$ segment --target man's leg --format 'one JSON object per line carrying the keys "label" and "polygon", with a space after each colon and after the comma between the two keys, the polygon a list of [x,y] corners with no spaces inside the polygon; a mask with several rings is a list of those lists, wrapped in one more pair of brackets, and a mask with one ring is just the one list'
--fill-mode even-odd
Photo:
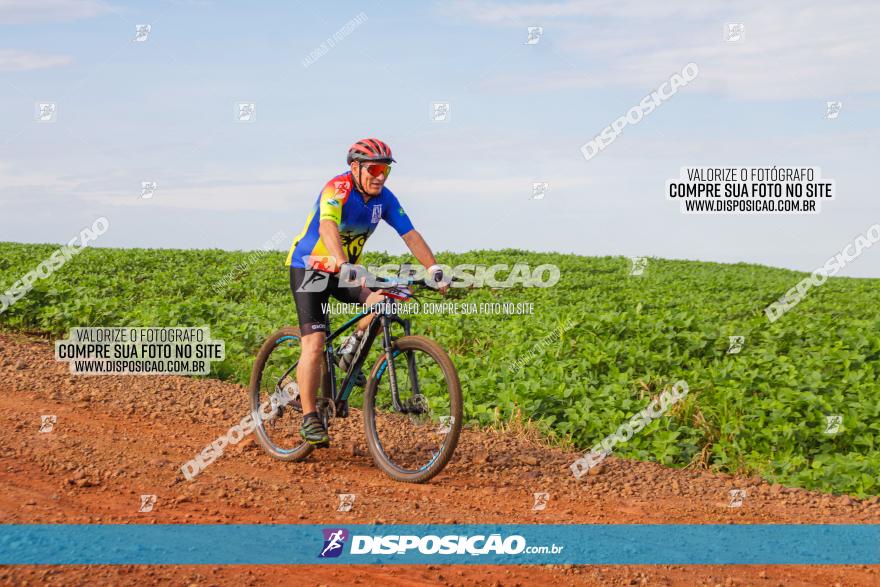
{"label": "man's leg", "polygon": [[320,382],[320,376],[322,368],[323,352],[325,333],[318,331],[301,337],[302,351],[296,373],[297,381],[301,395],[303,413],[308,414],[316,411],[316,402],[317,392]]}
{"label": "man's leg", "polygon": [[301,435],[307,442],[319,446],[328,446],[330,438],[317,413],[316,404],[317,393],[321,378],[323,356],[322,352],[325,339],[326,317],[323,305],[328,299],[329,293],[326,288],[328,276],[319,272],[296,268],[290,268],[291,286],[296,305],[301,334],[301,354],[296,373],[297,382],[300,391],[303,416]]}
{"label": "man's leg", "polygon": [[325,333],[321,331],[316,331],[307,335],[303,335],[301,339],[302,350],[297,367],[297,381],[300,389],[303,412],[303,421],[300,433],[303,439],[310,443],[319,447],[328,447],[330,440],[329,434],[317,412],[316,401],[317,393],[321,380],[323,353],[323,347],[325,339]]}
{"label": "man's leg", "polygon": [[[364,303],[368,306],[375,304],[382,300],[385,297],[379,292],[370,292],[368,296],[365,297]],[[361,331],[366,330],[372,320],[377,315],[373,314],[370,314],[361,319],[357,324],[356,329]]]}
{"label": "man's leg", "polygon": [[[384,297],[381,293],[373,292],[364,286],[350,286],[342,287],[336,280],[332,285],[336,287],[331,287],[331,295],[342,302],[349,303],[358,303],[364,306],[372,305],[380,301]],[[360,335],[361,341],[365,335],[365,332],[374,318],[376,314],[369,314],[363,318],[358,322],[352,335],[356,333]],[[344,417],[348,414],[347,400],[337,407],[337,412]],[[355,384],[362,387],[366,385],[366,378],[363,372],[358,374]]]}

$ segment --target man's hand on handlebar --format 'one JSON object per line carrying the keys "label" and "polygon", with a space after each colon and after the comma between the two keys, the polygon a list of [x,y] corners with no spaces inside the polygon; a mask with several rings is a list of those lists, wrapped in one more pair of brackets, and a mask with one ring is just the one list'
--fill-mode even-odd
{"label": "man's hand on handlebar", "polygon": [[428,268],[427,269],[427,274],[426,281],[435,283],[441,294],[445,296],[449,287],[451,280],[451,276],[446,276],[443,271],[441,266],[435,264]]}

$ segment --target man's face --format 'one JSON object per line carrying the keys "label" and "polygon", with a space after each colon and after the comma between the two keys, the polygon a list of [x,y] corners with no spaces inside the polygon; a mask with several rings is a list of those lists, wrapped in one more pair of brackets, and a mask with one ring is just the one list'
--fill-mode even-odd
{"label": "man's face", "polygon": [[370,196],[379,196],[390,171],[390,164],[367,162],[360,162],[356,161],[351,164],[352,172],[358,180],[366,194]]}

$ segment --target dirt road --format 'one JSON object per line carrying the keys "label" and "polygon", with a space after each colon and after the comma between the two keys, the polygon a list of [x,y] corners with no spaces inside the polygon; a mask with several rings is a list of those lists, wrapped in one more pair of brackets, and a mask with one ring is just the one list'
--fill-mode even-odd
{"label": "dirt road", "polygon": [[[380,523],[880,523],[880,499],[866,501],[771,485],[756,478],[741,478],[608,458],[598,474],[575,480],[568,467],[577,454],[543,447],[518,435],[465,430],[456,456],[444,473],[429,484],[417,486],[393,483],[375,468],[365,449],[358,412],[334,430],[334,448],[315,452],[306,463],[285,464],[268,458],[251,439],[233,448],[193,481],[185,481],[179,467],[249,412],[244,388],[216,381],[172,376],[73,377],[65,364],[55,362],[51,342],[21,335],[0,334],[0,522],[5,523],[280,523],[337,524]],[[142,566],[0,567],[0,582],[5,584],[224,585],[450,584],[555,585],[880,585],[879,566],[547,566],[511,567],[469,566],[334,567],[262,566]],[[358,496],[350,513],[336,512],[341,492]],[[532,511],[534,491],[551,494],[546,510]],[[730,489],[747,490],[742,507],[728,507]],[[139,512],[142,494],[158,496],[153,512]],[[51,432],[40,432],[41,414],[58,417]]]}

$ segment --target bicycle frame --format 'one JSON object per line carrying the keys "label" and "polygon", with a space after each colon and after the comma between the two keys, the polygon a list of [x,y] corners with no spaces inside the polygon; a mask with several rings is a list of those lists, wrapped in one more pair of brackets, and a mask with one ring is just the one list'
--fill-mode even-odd
{"label": "bicycle frame", "polygon": [[[381,330],[383,342],[383,349],[388,357],[389,377],[394,408],[400,411],[404,409],[400,401],[395,369],[391,359],[393,350],[390,326],[396,322],[403,327],[405,335],[410,335],[410,320],[403,319],[387,310],[388,300],[383,300],[348,320],[338,329],[327,336],[324,347],[324,358],[329,378],[330,394],[336,408],[350,397],[354,387],[355,374],[361,369],[376,338]],[[370,314],[376,315],[367,329],[365,341],[360,346],[341,384],[338,388],[334,366],[334,356],[332,341],[356,325],[358,321]],[[418,385],[414,365],[410,364],[409,370],[414,391],[418,394]],[[324,319],[328,333],[331,329],[329,315]],[[410,355],[407,360],[414,363],[414,357]]]}
{"label": "bicycle frame", "polygon": [[[347,321],[335,331],[331,332],[329,313],[325,318],[325,331],[331,333],[326,336],[324,347],[324,360],[329,379],[330,399],[334,405],[334,413],[338,413],[342,404],[347,401],[354,388],[355,375],[362,367],[366,357],[381,329],[383,338],[383,348],[385,352],[394,409],[402,413],[407,413],[418,408],[411,408],[401,403],[397,381],[396,371],[392,359],[394,358],[390,328],[391,324],[397,323],[401,325],[406,336],[410,335],[411,322],[400,317],[388,309],[389,300],[386,298],[361,312]],[[341,387],[337,387],[332,342],[355,325],[361,319],[370,314],[376,315],[368,327],[365,341],[361,345],[344,378]],[[407,364],[414,397],[421,396],[420,387],[415,367],[415,358],[410,350],[407,354]],[[275,391],[281,388],[280,382],[298,367],[299,359],[278,378]],[[327,424],[327,415],[323,416],[325,427]],[[322,398],[315,398],[319,403]]]}

